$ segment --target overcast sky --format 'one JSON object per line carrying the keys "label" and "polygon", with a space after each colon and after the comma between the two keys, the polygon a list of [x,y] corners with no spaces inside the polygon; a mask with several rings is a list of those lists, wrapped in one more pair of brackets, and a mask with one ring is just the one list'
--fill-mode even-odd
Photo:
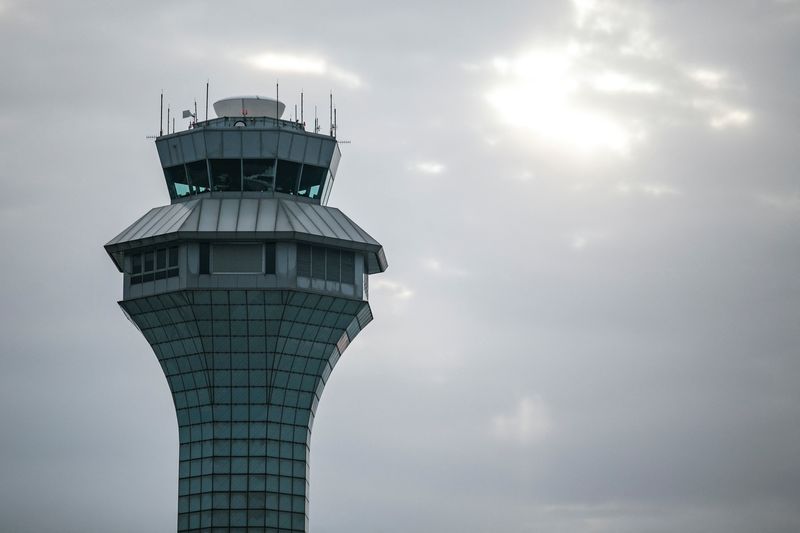
{"label": "overcast sky", "polygon": [[19,532],[174,532],[177,506],[177,426],[169,389],[150,347],[117,307],[123,281],[101,246],[150,208],[169,201],[153,143],[162,88],[174,116],[197,100],[203,116],[205,81],[210,80],[211,100],[238,94],[274,95],[276,79],[290,114],[304,89],[308,123],[316,103],[326,130],[328,90],[336,100],[343,157],[330,205],[340,208],[385,246],[390,270],[370,280],[374,321],[345,353],[324,393],[314,428],[311,459],[311,528],[315,533],[502,532],[515,533],[785,533],[800,531],[800,175],[800,2],[791,0],[687,1],[592,0],[477,2],[251,2],[60,2],[0,0],[0,490],[0,530]]}

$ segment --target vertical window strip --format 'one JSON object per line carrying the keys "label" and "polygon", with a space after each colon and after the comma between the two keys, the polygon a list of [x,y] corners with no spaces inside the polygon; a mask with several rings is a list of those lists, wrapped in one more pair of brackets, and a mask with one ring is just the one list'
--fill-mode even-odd
{"label": "vertical window strip", "polygon": [[276,274],[276,245],[273,241],[273,243],[266,243],[265,248],[265,274]]}
{"label": "vertical window strip", "polygon": [[305,277],[311,277],[312,270],[311,263],[311,247],[308,245],[297,244],[297,275]]}

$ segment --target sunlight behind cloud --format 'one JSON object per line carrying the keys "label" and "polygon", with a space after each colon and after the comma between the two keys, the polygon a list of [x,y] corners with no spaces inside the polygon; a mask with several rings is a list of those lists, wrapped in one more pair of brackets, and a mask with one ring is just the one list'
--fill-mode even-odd
{"label": "sunlight behind cloud", "polygon": [[270,71],[321,76],[327,76],[351,88],[357,88],[361,86],[362,82],[359,76],[337,66],[328,64],[324,59],[319,57],[268,52],[248,57],[245,61],[253,68]]}
{"label": "sunlight behind cloud", "polygon": [[752,111],[730,102],[741,97],[745,86],[723,68],[697,67],[667,53],[670,47],[651,33],[647,3],[615,0],[573,0],[574,17],[571,24],[571,36],[567,41],[541,44],[513,54],[496,57],[487,68],[495,75],[493,81],[484,96],[494,118],[514,131],[515,138],[574,154],[595,157],[606,155],[631,156],[636,148],[651,137],[650,131],[668,124],[697,124],[697,116],[715,130],[743,128],[752,121]]}
{"label": "sunlight behind cloud", "polygon": [[502,82],[487,94],[488,101],[504,123],[530,131],[539,138],[572,149],[587,153],[599,151],[612,151],[622,154],[627,152],[638,135],[609,112],[585,105],[579,101],[578,93],[583,81],[575,71],[576,57],[580,52],[570,47],[548,51],[536,51],[510,59],[501,57],[494,60],[493,65]]}
{"label": "sunlight behind cloud", "polygon": [[654,94],[662,89],[654,83],[636,78],[623,73],[611,71],[607,71],[594,78],[593,83],[593,87],[600,92],[615,93],[631,93]]}
{"label": "sunlight behind cloud", "polygon": [[592,12],[596,10],[598,6],[598,0],[573,0],[573,5],[575,12],[575,18],[576,24],[579,28],[585,25]]}

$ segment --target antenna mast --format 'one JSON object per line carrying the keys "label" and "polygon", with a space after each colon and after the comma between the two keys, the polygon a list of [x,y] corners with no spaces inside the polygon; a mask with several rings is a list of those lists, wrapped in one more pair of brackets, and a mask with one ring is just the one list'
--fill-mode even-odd
{"label": "antenna mast", "polygon": [[330,97],[329,110],[330,116],[329,120],[330,128],[329,135],[332,136],[334,135],[333,128],[333,105],[332,90],[330,93]]}
{"label": "antenna mast", "polygon": [[300,110],[301,114],[301,118],[300,120],[303,126],[303,130],[305,131],[304,114],[304,110],[303,112],[304,106],[304,97],[302,89],[301,91]]}
{"label": "antenna mast", "polygon": [[208,111],[209,91],[209,83],[207,80],[206,89],[205,110],[205,119],[207,122],[208,118]]}
{"label": "antenna mast", "polygon": [[159,136],[163,136],[163,90],[161,91],[160,104],[160,121]]}

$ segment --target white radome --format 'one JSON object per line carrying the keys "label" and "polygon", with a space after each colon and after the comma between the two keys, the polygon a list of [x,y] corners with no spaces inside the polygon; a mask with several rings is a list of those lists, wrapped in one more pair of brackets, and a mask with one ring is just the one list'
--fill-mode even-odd
{"label": "white radome", "polygon": [[285,104],[273,98],[258,96],[240,96],[236,97],[231,97],[219,100],[213,104],[214,110],[218,117],[257,117],[280,118],[285,110]]}

